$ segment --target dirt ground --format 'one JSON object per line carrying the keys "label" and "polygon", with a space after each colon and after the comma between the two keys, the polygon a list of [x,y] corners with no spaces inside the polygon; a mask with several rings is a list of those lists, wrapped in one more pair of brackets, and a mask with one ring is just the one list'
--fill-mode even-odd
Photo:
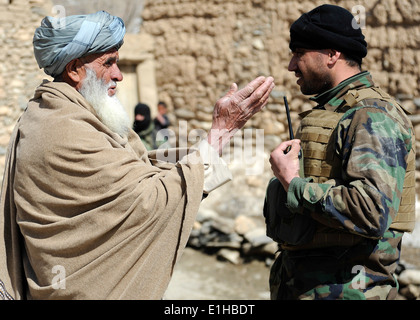
{"label": "dirt ground", "polygon": [[[233,265],[232,263],[218,260],[215,255],[209,255],[197,250],[191,248],[187,248],[176,267],[164,299],[171,300],[266,300],[270,299],[269,288],[268,286],[269,268],[264,261],[253,260],[239,265]],[[407,247],[403,247],[401,258],[403,262],[420,269],[420,248]]]}
{"label": "dirt ground", "polygon": [[239,265],[235,265],[229,262],[218,260],[216,256],[207,254],[191,248],[187,248],[176,267],[164,299],[173,300],[266,300],[270,298],[268,284],[269,269],[263,261],[253,260]]}

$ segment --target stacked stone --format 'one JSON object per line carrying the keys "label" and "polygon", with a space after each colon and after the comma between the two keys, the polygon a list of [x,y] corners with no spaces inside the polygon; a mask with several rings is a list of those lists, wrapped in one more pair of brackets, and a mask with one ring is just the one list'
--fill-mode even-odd
{"label": "stacked stone", "polygon": [[400,293],[399,299],[406,300],[420,300],[420,270],[416,269],[404,269],[404,264],[402,265],[403,269],[398,276],[398,281],[400,286],[399,295]]}
{"label": "stacked stone", "polygon": [[212,254],[216,254],[217,256],[234,264],[239,264],[248,259],[262,259],[266,261],[267,265],[270,265],[278,248],[277,244],[273,240],[266,236],[266,230],[264,226],[259,226],[257,221],[245,215],[238,215],[235,219],[222,217],[214,213],[214,211],[201,211],[195,224],[189,240],[188,245],[194,248],[205,251]]}
{"label": "stacked stone", "polygon": [[[197,0],[160,0],[156,1],[145,1],[140,32],[151,35],[155,40],[156,77],[159,99],[168,103],[173,119],[175,134],[178,128],[177,121],[188,120],[188,129],[209,129],[214,102],[228,90],[230,83],[235,82],[241,87],[258,75],[273,75],[277,85],[266,109],[248,122],[247,127],[264,129],[267,140],[279,141],[288,138],[286,119],[282,100],[283,94],[288,97],[295,129],[299,123],[298,113],[313,107],[307,98],[301,95],[293,74],[287,71],[290,54],[288,46],[290,25],[298,16],[320,4],[314,0],[295,1],[291,0]],[[369,45],[369,53],[363,64],[364,69],[370,70],[378,84],[401,101],[405,107],[417,116],[420,105],[419,79],[420,75],[420,5],[418,0],[355,1],[351,0],[331,2],[355,11]],[[37,67],[32,50],[32,38],[34,29],[45,15],[58,15],[52,11],[55,0],[0,0],[0,43],[6,56],[0,66],[0,172],[3,172],[4,156],[11,129],[44,75]],[[420,125],[415,116],[416,132],[420,135]],[[420,154],[420,145],[417,149]]]}
{"label": "stacked stone", "polygon": [[[289,138],[283,102],[284,94],[288,97],[295,129],[299,123],[298,113],[313,107],[306,97],[301,94],[293,73],[287,71],[290,54],[288,46],[290,24],[303,13],[320,4],[316,1],[268,0],[205,1],[177,0],[161,0],[159,1],[146,1],[143,13],[143,31],[152,35],[156,41],[155,55],[158,67],[157,72],[159,99],[168,102],[171,110],[178,120],[187,120],[189,129],[199,128],[208,129],[210,124],[212,107],[217,98],[226,92],[231,82],[236,82],[241,87],[258,75],[273,75],[277,83],[268,107],[247,123],[247,127],[264,129],[266,138],[272,142]],[[418,1],[403,0],[367,1],[347,1],[329,1],[352,10],[364,32],[369,45],[368,55],[363,64],[363,69],[370,70],[377,84],[400,100],[409,111],[416,115],[420,107],[420,52],[418,40],[420,33],[420,5]],[[419,121],[415,121],[417,133],[420,141],[420,128]],[[420,144],[417,149],[420,156]]]}
{"label": "stacked stone", "polygon": [[[168,103],[171,114],[174,118],[174,130],[177,131],[177,121],[187,121],[187,130],[198,128],[207,130],[210,126],[214,102],[228,90],[230,83],[236,82],[240,88],[258,75],[275,76],[276,84],[267,107],[248,122],[246,128],[264,129],[264,149],[261,155],[265,168],[257,175],[247,175],[243,163],[233,161],[229,164],[234,174],[234,180],[211,194],[202,204],[189,244],[196,248],[210,250],[233,263],[240,263],[249,258],[259,256],[270,264],[278,246],[266,236],[262,209],[266,186],[272,174],[267,161],[270,151],[288,136],[283,96],[288,97],[294,129],[298,126],[300,112],[310,109],[313,105],[300,92],[293,74],[287,71],[290,54],[288,46],[290,24],[303,13],[321,3],[314,0],[295,1],[291,0],[154,0],[146,1],[142,16],[143,22],[140,32],[151,35],[155,41],[156,77],[159,99]],[[362,10],[353,13],[366,18],[364,32],[369,45],[369,52],[363,64],[364,70],[370,70],[377,84],[400,100],[410,112],[418,140],[416,149],[420,152],[420,24],[420,0],[355,1],[351,0],[333,1],[329,3]],[[0,46],[3,50],[3,58],[0,64],[0,179],[3,172],[6,149],[12,129],[38,84],[45,78],[43,71],[39,69],[33,56],[32,42],[33,32],[44,16],[58,14],[52,11],[54,0],[0,0]],[[419,271],[413,268],[407,268],[399,273],[401,298],[415,299],[419,297]]]}
{"label": "stacked stone", "polygon": [[[188,246],[217,256],[220,260],[237,265],[242,264],[254,259],[264,260],[269,269],[278,252],[278,245],[270,238],[266,236],[266,230],[261,218],[255,216],[244,214],[240,214],[233,218],[220,215],[215,210],[205,209],[201,209],[198,214],[197,219],[189,240]],[[397,277],[399,284],[399,289],[398,300],[420,300],[420,269],[416,266],[402,260],[397,269]]]}
{"label": "stacked stone", "polygon": [[44,76],[43,72],[39,69],[36,63],[33,52],[32,41],[34,30],[39,24],[42,18],[50,12],[44,8],[44,0],[14,0],[12,1],[0,1],[0,45],[3,55],[0,65],[0,180],[3,174],[6,150],[13,129],[17,120],[25,108],[28,101],[33,95],[34,90],[42,80]]}

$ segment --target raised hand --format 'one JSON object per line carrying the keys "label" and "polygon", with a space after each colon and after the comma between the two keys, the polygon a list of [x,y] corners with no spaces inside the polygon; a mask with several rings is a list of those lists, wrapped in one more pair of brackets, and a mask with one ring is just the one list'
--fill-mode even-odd
{"label": "raised hand", "polygon": [[265,77],[261,76],[248,83],[245,87],[238,91],[237,83],[233,83],[226,95],[219,99],[214,106],[212,127],[208,135],[208,142],[221,154],[223,148],[230,140],[237,131],[242,128],[245,124],[253,115],[261,110],[267,104],[270,93],[274,87],[274,79],[271,77]]}

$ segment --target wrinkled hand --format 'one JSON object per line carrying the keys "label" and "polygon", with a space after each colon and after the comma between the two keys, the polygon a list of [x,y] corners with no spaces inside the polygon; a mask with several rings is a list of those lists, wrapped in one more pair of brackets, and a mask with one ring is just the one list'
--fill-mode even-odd
{"label": "wrinkled hand", "polygon": [[[300,149],[300,139],[293,139],[295,140],[284,141],[271,153],[269,161],[271,165],[271,168],[274,174],[279,180],[283,186],[285,191],[288,192],[289,185],[293,178],[299,177],[299,173],[300,165],[298,156]],[[289,151],[285,153],[289,148],[291,147]]]}
{"label": "wrinkled hand", "polygon": [[208,136],[208,142],[221,154],[222,149],[230,140],[237,131],[242,128],[245,124],[253,115],[261,110],[267,104],[270,93],[274,87],[274,80],[271,76],[266,78],[261,76],[248,83],[244,88],[238,91],[237,85],[233,83],[226,95],[219,99],[214,106],[212,127]]}

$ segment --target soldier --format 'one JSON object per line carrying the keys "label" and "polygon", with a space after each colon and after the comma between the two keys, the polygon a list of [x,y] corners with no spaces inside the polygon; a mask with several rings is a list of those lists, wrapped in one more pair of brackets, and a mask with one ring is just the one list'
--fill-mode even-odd
{"label": "soldier", "polygon": [[[404,232],[413,230],[415,213],[415,140],[413,128],[404,108],[385,92],[375,85],[369,72],[361,70],[362,59],[367,55],[367,44],[361,31],[350,12],[338,6],[322,5],[301,16],[290,28],[290,48],[293,54],[287,70],[295,73],[302,93],[306,95],[316,95],[312,99],[318,106],[300,115],[302,119],[296,134],[296,139],[282,142],[271,154],[270,161],[275,178],[270,181],[264,206],[264,214],[267,225],[267,234],[279,243],[280,253],[271,269],[270,276],[271,299],[395,299],[398,291],[398,282],[394,275],[400,256],[402,236]],[[300,166],[303,166],[304,176],[299,176]],[[301,147],[303,158],[297,158]]]}

